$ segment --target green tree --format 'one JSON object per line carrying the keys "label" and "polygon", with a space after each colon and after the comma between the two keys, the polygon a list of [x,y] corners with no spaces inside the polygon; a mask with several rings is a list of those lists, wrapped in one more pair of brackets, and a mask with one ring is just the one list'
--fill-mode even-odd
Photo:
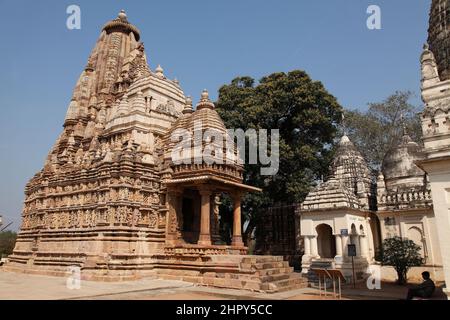
{"label": "green tree", "polygon": [[393,144],[397,143],[403,133],[403,126],[405,126],[412,139],[420,143],[422,135],[422,131],[418,112],[418,108],[411,104],[410,100],[412,96],[412,92],[398,92],[393,94],[383,101],[378,103],[369,103],[369,109],[365,112],[361,112],[357,110],[350,110],[345,112],[344,130],[346,130],[349,137],[354,143],[366,159],[370,168],[374,171],[380,170],[384,157]]}
{"label": "green tree", "polygon": [[[244,182],[262,188],[264,192],[248,194],[243,201],[242,210],[248,224],[244,234],[244,240],[248,239],[257,223],[258,209],[282,202],[299,202],[303,200],[316,180],[327,171],[331,155],[331,149],[343,111],[335,97],[328,93],[321,82],[314,81],[303,71],[296,71],[286,73],[275,73],[262,78],[257,84],[252,77],[241,77],[234,79],[231,83],[220,88],[217,104],[217,110],[227,127],[235,129],[268,129],[279,129],[280,137],[280,162],[278,174],[271,176],[264,176],[260,174],[261,165],[245,165],[244,172]],[[247,151],[246,159],[248,159],[248,147]]]}
{"label": "green tree", "polygon": [[382,265],[394,267],[397,273],[397,284],[403,285],[407,283],[407,274],[411,267],[421,266],[424,262],[420,254],[421,248],[411,240],[405,238],[393,237],[384,240],[382,246],[380,254],[380,260]]}
{"label": "green tree", "polygon": [[0,232],[0,257],[10,255],[13,251],[17,236],[18,235],[14,232],[10,231],[6,231],[4,232]]}

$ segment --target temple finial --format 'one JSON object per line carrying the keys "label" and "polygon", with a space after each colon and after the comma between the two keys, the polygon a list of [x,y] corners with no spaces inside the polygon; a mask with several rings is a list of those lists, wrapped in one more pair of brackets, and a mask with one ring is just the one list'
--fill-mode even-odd
{"label": "temple finial", "polygon": [[184,114],[188,114],[193,112],[193,102],[191,97],[189,96],[187,96],[186,99],[185,106],[182,112]]}
{"label": "temple finial", "polygon": [[123,20],[127,20],[127,16],[125,10],[122,9],[119,13],[118,16],[119,19]]}
{"label": "temple finial", "polygon": [[341,120],[341,124],[343,132],[344,137],[345,136],[348,136],[348,129],[346,125],[345,118],[345,114],[346,113],[342,112]]}
{"label": "temple finial", "polygon": [[164,78],[165,77],[164,74],[164,70],[161,66],[161,65],[158,64],[157,68],[156,66],[155,72],[156,76],[160,78]]}
{"label": "temple finial", "polygon": [[207,90],[205,89],[204,89],[201,94],[201,98],[199,103],[197,105],[197,110],[205,109],[206,108],[210,109],[214,109],[215,106],[214,105],[209,98],[209,94]]}
{"label": "temple finial", "polygon": [[204,101],[208,101],[209,99],[209,91],[208,93],[207,89],[204,89],[202,92],[201,96],[201,100]]}

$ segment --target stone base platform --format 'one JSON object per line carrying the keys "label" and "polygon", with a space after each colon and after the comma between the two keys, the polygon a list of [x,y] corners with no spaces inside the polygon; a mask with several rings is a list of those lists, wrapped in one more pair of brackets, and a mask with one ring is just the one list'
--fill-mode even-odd
{"label": "stone base platform", "polygon": [[300,274],[295,272],[281,256],[245,256],[246,248],[220,247],[211,246],[207,248],[192,246],[180,246],[178,247],[167,247],[159,253],[151,255],[110,255],[106,257],[92,256],[86,256],[79,260],[67,259],[67,263],[61,263],[62,259],[38,259],[20,263],[16,259],[2,267],[6,271],[67,277],[71,275],[70,267],[75,266],[81,268],[81,280],[87,280],[111,282],[136,280],[142,278],[158,278],[168,280],[179,280],[206,286],[224,288],[248,290],[258,292],[272,293],[303,288],[308,286],[307,279]]}
{"label": "stone base platform", "polygon": [[308,287],[307,279],[298,273],[294,273],[293,268],[289,266],[288,262],[283,260],[283,257],[273,256],[258,256],[226,255],[204,256],[199,259],[192,260],[185,256],[175,257],[167,255],[158,259],[158,264],[155,270],[158,278],[169,280],[179,280],[194,283],[201,285],[223,288],[240,289],[258,292],[272,293],[293,290]]}

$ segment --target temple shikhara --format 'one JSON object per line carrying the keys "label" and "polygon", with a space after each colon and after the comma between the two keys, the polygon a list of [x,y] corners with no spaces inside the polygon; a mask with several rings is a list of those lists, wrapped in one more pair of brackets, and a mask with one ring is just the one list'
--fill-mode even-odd
{"label": "temple shikhara", "polygon": [[421,57],[422,71],[422,96],[425,106],[421,115],[425,158],[417,163],[428,174],[433,200],[433,205],[436,222],[437,234],[439,241],[438,247],[441,253],[447,294],[450,298],[450,163],[450,0],[433,0],[430,16],[429,38]]}
{"label": "temple shikhara", "polygon": [[[206,91],[202,92],[200,101],[194,110],[192,100],[185,96],[177,80],[167,79],[160,65],[153,71],[149,68],[139,30],[128,21],[124,10],[116,18],[105,25],[74,90],[64,123],[64,129],[49,153],[43,169],[27,183],[22,228],[8,266],[10,270],[57,275],[66,275],[68,266],[79,266],[83,279],[106,280],[126,280],[148,275],[169,279],[176,279],[217,286],[271,292],[304,286],[303,278],[291,272],[292,268],[280,257],[249,257],[241,235],[241,196],[247,192],[259,192],[259,189],[242,184],[243,167],[237,163],[237,152],[224,152],[224,164],[208,164],[201,160],[174,162],[172,156],[176,147],[172,134],[179,128],[195,134],[197,130],[211,130],[226,135],[226,129]],[[229,194],[234,204],[232,242],[224,244],[219,234],[219,199],[223,193]],[[268,278],[266,269],[278,274]]]}
{"label": "temple shikhara", "polygon": [[[147,276],[180,280],[219,287],[271,292],[301,288],[314,281],[314,269],[333,269],[341,271],[345,278],[364,281],[370,274],[371,266],[380,266],[377,255],[384,239],[396,236],[410,239],[420,246],[424,265],[411,271],[413,278],[425,270],[430,271],[434,280],[450,281],[450,0],[433,0],[429,20],[429,37],[421,55],[422,97],[425,106],[421,115],[424,144],[413,140],[405,126],[402,135],[385,155],[378,177],[371,172],[363,156],[347,135],[340,137],[328,177],[311,190],[302,203],[290,204],[285,208],[261,208],[261,218],[257,227],[256,252],[261,256],[249,255],[242,238],[241,198],[247,193],[261,190],[243,183],[243,168],[236,148],[211,155],[211,159],[197,159],[198,147],[202,150],[216,140],[205,139],[192,145],[192,152],[182,152],[175,137],[177,132],[186,132],[195,137],[211,130],[227,137],[227,130],[206,90],[196,105],[183,92],[178,81],[166,78],[163,68],[150,69],[138,28],[130,23],[124,11],[105,25],[73,92],[61,134],[50,151],[43,167],[26,185],[21,228],[14,251],[4,269],[13,271],[65,276],[69,267],[79,267],[83,279],[114,281],[134,279]],[[219,205],[225,193],[231,200],[233,208],[231,233],[228,241],[221,236],[221,216]],[[349,245],[356,250],[351,258],[348,251]],[[182,161],[174,161],[173,155],[177,153]],[[226,161],[212,161],[218,157],[223,157]]]}

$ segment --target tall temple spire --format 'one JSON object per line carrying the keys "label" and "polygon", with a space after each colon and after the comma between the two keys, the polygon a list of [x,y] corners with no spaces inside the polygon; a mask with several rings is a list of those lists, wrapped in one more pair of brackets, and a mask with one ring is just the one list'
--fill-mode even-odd
{"label": "tall temple spire", "polygon": [[140,35],[140,33],[138,29],[133,25],[129,23],[127,16],[124,10],[121,10],[119,13],[117,18],[113,20],[108,22],[103,28],[103,30],[107,31],[108,33],[113,32],[118,32],[116,31],[122,32],[126,34],[133,33],[134,36],[136,41],[139,41]]}
{"label": "tall temple spire", "polygon": [[432,0],[428,32],[429,34],[428,41],[430,50],[432,51],[436,59],[437,64],[440,77],[442,81],[446,80],[450,80],[450,0]]}

